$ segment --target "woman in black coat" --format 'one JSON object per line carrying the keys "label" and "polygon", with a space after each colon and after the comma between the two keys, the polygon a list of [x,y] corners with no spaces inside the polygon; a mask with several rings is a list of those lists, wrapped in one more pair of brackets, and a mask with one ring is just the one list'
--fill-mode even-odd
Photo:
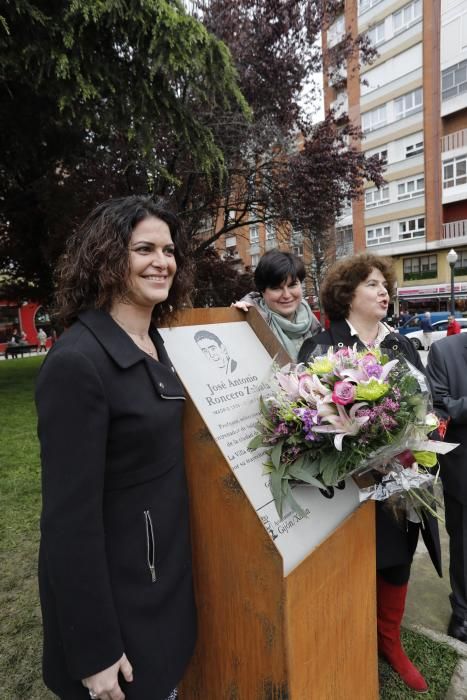
{"label": "woman in black coat", "polygon": [[107,201],[92,212],[78,233],[71,238],[59,269],[58,305],[61,320],[67,329],[49,353],[39,374],[36,393],[41,448],[43,495],[39,575],[44,634],[43,670],[46,685],[63,700],[85,700],[89,697],[104,700],[162,700],[174,694],[194,647],[196,628],[192,580],[188,504],[183,457],[182,416],[185,395],[154,325],[183,304],[189,284],[178,219],[148,198],[135,196]]}
{"label": "woman in black coat", "polygon": [[[394,332],[381,321],[388,314],[389,290],[393,288],[395,279],[391,261],[377,256],[365,254],[346,258],[335,264],[327,274],[322,286],[322,300],[326,314],[331,321],[329,329],[305,341],[299,353],[298,362],[306,362],[314,355],[325,354],[331,345],[335,350],[356,345],[358,349],[379,347],[385,350],[392,356],[401,354],[420,371],[425,372],[419,356],[410,340]],[[377,601],[378,645],[379,651],[389,662],[405,683],[414,690],[422,692],[427,690],[426,682],[405,654],[400,641],[400,626],[404,610],[411,565],[421,525],[406,518],[403,523],[397,522],[383,504],[376,502]],[[440,546],[437,520],[430,516],[424,516],[423,538],[437,572],[441,576]]]}

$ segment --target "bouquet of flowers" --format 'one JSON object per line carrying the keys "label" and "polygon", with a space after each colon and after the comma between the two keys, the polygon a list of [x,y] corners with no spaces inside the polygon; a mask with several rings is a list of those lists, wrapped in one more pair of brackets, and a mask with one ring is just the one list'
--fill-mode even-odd
{"label": "bouquet of flowers", "polygon": [[326,355],[316,357],[307,365],[289,365],[275,372],[268,393],[260,398],[261,415],[257,435],[248,443],[251,450],[266,446],[268,458],[263,471],[270,475],[271,491],[280,517],[286,502],[297,511],[302,511],[292,494],[291,485],[294,481],[324,488],[335,485],[348,476],[376,470],[383,473],[384,484],[372,489],[371,497],[378,499],[403,491],[409,492],[411,504],[424,505],[435,514],[432,495],[422,498],[421,492],[433,479],[428,469],[437,464],[436,442],[427,441],[427,435],[437,427],[437,418],[428,412],[430,395],[423,375],[402,357],[392,359],[379,349],[359,351],[354,347],[328,351]]}

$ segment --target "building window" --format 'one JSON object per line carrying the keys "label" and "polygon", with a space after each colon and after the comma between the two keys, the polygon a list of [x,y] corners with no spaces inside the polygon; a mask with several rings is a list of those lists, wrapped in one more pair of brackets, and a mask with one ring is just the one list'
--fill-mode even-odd
{"label": "building window", "polygon": [[249,230],[250,245],[251,244],[258,244],[259,242],[259,227],[256,225],[250,225]]}
{"label": "building window", "polygon": [[419,178],[403,181],[405,182],[398,183],[397,187],[398,197],[399,201],[417,197],[424,195],[424,177],[419,177]]}
{"label": "building window", "polygon": [[421,154],[424,150],[424,144],[423,140],[419,141],[419,142],[406,146],[405,151],[405,157],[407,158]]}
{"label": "building window", "polygon": [[345,226],[336,228],[336,257],[338,258],[353,254],[353,231],[352,226]]}
{"label": "building window", "polygon": [[396,118],[399,119],[408,116],[421,110],[422,106],[423,98],[422,88],[418,88],[394,100]]}
{"label": "building window", "polygon": [[251,266],[254,270],[258,264],[260,259],[260,255],[258,254],[254,254],[252,255],[251,256]]}
{"label": "building window", "polygon": [[265,239],[265,249],[270,250],[276,247],[277,243],[276,238],[276,233],[274,225],[272,222],[268,222],[265,226],[266,232]]}
{"label": "building window", "polygon": [[456,158],[453,158],[443,162],[443,189],[465,184],[467,183],[467,154],[464,154]]}
{"label": "building window", "polygon": [[458,259],[455,265],[455,273],[458,275],[467,275],[467,250],[457,250],[458,255]]}
{"label": "building window", "polygon": [[464,93],[467,91],[467,58],[461,62],[454,65],[442,71],[442,101],[447,100]]}
{"label": "building window", "polygon": [[403,276],[404,280],[414,280],[436,278],[437,276],[437,255],[425,255],[423,256],[415,257],[404,259],[403,264]]}
{"label": "building window", "polygon": [[422,15],[422,0],[414,0],[393,14],[393,30],[395,34],[405,30],[412,24],[420,19]]}
{"label": "building window", "polygon": [[274,224],[270,222],[269,222],[265,224],[266,234],[266,240],[276,239],[276,234]]}
{"label": "building window", "polygon": [[365,208],[368,209],[387,204],[390,200],[389,195],[389,186],[387,185],[379,189],[373,188],[366,190],[365,195]]}
{"label": "building window", "polygon": [[370,28],[367,32],[367,37],[375,47],[382,43],[385,39],[385,22],[383,21]]}
{"label": "building window", "polygon": [[406,240],[425,236],[425,220],[424,216],[419,218],[412,218],[398,222],[398,236],[399,240]]}
{"label": "building window", "polygon": [[225,240],[225,245],[227,249],[234,248],[236,245],[236,237],[235,235],[233,236],[227,236]]}
{"label": "building window", "polygon": [[343,37],[345,33],[345,14],[341,14],[336,20],[329,28],[328,33],[328,43],[330,46],[340,41]]}
{"label": "building window", "polygon": [[366,240],[367,246],[389,243],[391,242],[391,229],[389,225],[385,226],[369,228],[366,231]]}
{"label": "building window", "polygon": [[383,105],[368,112],[362,113],[362,128],[364,132],[371,131],[379,128],[383,126],[387,123],[387,112],[386,105]]}
{"label": "building window", "polygon": [[380,3],[383,0],[359,0],[359,14],[363,13],[369,9]]}
{"label": "building window", "polygon": [[299,257],[303,257],[304,247],[303,248],[303,243],[296,243],[292,245],[292,252],[295,256]]}

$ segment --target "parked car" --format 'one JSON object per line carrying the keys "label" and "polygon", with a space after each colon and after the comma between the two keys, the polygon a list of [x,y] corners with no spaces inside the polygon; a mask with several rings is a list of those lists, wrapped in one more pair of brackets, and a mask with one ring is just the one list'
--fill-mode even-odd
{"label": "parked car", "polygon": [[[397,332],[403,335],[406,335],[418,329],[420,325],[420,321],[424,314],[420,313],[413,316],[401,326],[397,330]],[[435,322],[447,320],[448,316],[450,315],[449,311],[443,311],[441,312],[431,312],[431,323],[434,324]],[[463,316],[458,310],[455,314],[457,321]]]}
{"label": "parked car", "polygon": [[[448,322],[447,320],[443,320],[432,323],[433,328],[432,337],[432,343],[446,336]],[[423,346],[423,332],[420,330],[407,333],[405,337],[409,338],[416,348],[418,350],[424,349]],[[456,318],[461,327],[461,333],[467,332],[467,318]]]}

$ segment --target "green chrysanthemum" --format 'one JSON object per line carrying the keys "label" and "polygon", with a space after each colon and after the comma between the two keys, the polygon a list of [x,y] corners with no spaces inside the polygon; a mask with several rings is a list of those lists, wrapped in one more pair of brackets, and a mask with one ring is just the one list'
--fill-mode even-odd
{"label": "green chrysanthemum", "polygon": [[413,451],[414,458],[419,465],[428,468],[435,467],[438,461],[436,453],[429,451]]}
{"label": "green chrysanthemum", "polygon": [[379,382],[375,379],[371,379],[368,383],[358,383],[356,389],[356,400],[361,401],[375,401],[387,394],[390,388],[388,384]]}
{"label": "green chrysanthemum", "polygon": [[319,358],[313,362],[310,366],[310,374],[313,373],[319,375],[323,375],[328,374],[333,371],[334,366],[331,360],[325,357]]}

